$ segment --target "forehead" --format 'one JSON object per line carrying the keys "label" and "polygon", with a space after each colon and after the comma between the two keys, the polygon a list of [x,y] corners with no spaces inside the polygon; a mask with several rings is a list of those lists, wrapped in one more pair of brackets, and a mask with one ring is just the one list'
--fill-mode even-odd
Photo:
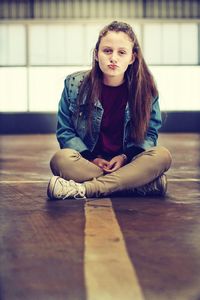
{"label": "forehead", "polygon": [[133,43],[130,38],[126,33],[120,31],[120,32],[109,31],[105,36],[101,38],[100,45],[103,46],[114,46],[126,48],[131,48],[133,47]]}

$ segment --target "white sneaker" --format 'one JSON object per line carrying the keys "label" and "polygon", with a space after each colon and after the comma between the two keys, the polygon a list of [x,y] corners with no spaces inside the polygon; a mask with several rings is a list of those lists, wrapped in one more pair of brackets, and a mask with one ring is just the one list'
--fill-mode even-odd
{"label": "white sneaker", "polygon": [[167,178],[165,174],[163,174],[153,181],[141,187],[135,189],[136,193],[142,196],[165,196],[167,189]]}
{"label": "white sneaker", "polygon": [[85,194],[86,192],[85,188],[83,184],[77,183],[72,180],[66,180],[58,176],[54,176],[50,179],[47,190],[47,194],[50,199],[61,199],[72,198],[79,199],[86,198]]}

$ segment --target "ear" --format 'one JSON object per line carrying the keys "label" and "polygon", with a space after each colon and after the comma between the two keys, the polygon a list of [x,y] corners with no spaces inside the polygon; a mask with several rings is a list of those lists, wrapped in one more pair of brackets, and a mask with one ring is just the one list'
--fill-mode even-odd
{"label": "ear", "polygon": [[136,54],[134,53],[132,53],[132,57],[130,62],[129,65],[133,64],[135,60],[136,56]]}

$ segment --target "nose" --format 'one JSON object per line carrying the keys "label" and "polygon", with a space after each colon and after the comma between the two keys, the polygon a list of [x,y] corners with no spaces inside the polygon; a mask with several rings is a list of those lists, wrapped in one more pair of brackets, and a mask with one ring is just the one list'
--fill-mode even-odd
{"label": "nose", "polygon": [[110,58],[110,62],[112,63],[116,63],[117,61],[117,54],[113,52]]}

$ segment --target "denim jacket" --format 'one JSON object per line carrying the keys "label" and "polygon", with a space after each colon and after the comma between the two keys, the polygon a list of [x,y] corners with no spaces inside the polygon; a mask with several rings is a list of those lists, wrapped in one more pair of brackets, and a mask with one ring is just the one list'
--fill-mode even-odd
{"label": "denim jacket", "polygon": [[[70,75],[65,79],[63,92],[59,104],[57,130],[57,138],[61,148],[71,148],[81,152],[88,150],[92,152],[98,140],[103,112],[102,105],[98,99],[96,102],[92,117],[92,135],[87,132],[87,105],[84,98],[79,109],[79,114],[76,113],[78,108],[77,98],[80,85],[84,78],[87,72],[86,71],[82,71]],[[134,143],[131,137],[130,118],[130,112],[128,102],[125,111],[123,145],[123,150],[126,151],[130,147],[135,146],[145,150],[156,145],[158,136],[158,131],[161,126],[161,114],[159,106],[158,97],[152,100],[152,107],[150,120],[147,132],[144,140],[141,144]]]}

